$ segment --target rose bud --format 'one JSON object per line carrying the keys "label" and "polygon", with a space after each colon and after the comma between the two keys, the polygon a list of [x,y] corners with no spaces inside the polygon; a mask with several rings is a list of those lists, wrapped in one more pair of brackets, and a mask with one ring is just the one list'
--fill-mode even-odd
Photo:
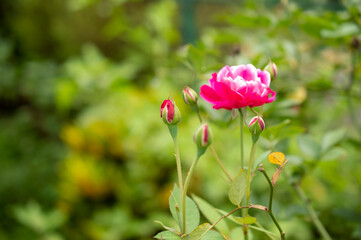
{"label": "rose bud", "polygon": [[168,125],[172,125],[176,124],[180,121],[181,117],[180,111],[173,101],[172,101],[168,99],[166,100],[164,100],[161,106],[160,114],[163,119],[164,123]]}
{"label": "rose bud", "polygon": [[193,89],[186,86],[183,90],[183,98],[186,104],[191,105],[195,104],[196,103],[198,99],[198,95],[197,94]]}
{"label": "rose bud", "polygon": [[249,124],[249,129],[252,135],[252,139],[254,142],[258,140],[259,136],[264,129],[265,127],[265,125],[264,121],[261,117],[257,116],[253,118],[252,118]]}
{"label": "rose bud", "polygon": [[213,135],[207,123],[204,123],[198,128],[194,135],[194,140],[197,146],[198,150],[200,150],[204,152],[211,143],[212,143]]}
{"label": "rose bud", "polygon": [[277,70],[278,70],[277,66],[274,62],[270,61],[269,62],[264,69],[264,71],[266,71],[270,73],[272,81],[273,80],[277,77]]}

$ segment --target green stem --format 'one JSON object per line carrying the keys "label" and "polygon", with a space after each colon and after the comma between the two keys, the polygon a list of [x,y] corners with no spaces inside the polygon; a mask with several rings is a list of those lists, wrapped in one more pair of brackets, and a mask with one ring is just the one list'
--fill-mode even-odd
{"label": "green stem", "polygon": [[174,139],[175,150],[175,154],[177,166],[178,179],[180,191],[181,195],[183,192],[183,183],[182,170],[180,156],[178,142],[177,138]]}
{"label": "green stem", "polygon": [[200,122],[201,124],[203,120],[202,121],[202,117],[199,110],[198,104],[196,103],[194,108],[195,108],[196,113],[197,113],[198,118]]}
{"label": "green stem", "polygon": [[193,161],[191,166],[189,170],[185,181],[184,190],[182,196],[182,208],[183,226],[183,232],[184,234],[187,233],[186,224],[186,197],[189,185],[191,179],[196,165],[199,159],[202,154],[199,153],[199,151],[197,151],[197,155],[195,159]]}
{"label": "green stem", "polygon": [[[247,183],[246,200],[246,206],[249,206],[250,194],[250,188],[251,178],[252,168],[254,160],[255,153],[257,142],[253,142],[252,145],[251,154],[250,152],[250,157],[248,165],[247,174]],[[248,216],[248,209],[246,209],[246,216]]]}
{"label": "green stem", "polygon": [[244,116],[242,111],[240,107],[239,111],[240,115],[240,152],[241,164],[241,168],[244,169],[244,145],[243,147],[244,143],[244,130],[243,126],[244,122]]}
{"label": "green stem", "polygon": [[285,175],[288,181],[295,191],[296,193],[300,198],[303,202],[315,226],[321,235],[323,239],[328,240],[332,240],[331,236],[329,234],[322,223],[318,217],[316,212],[311,205],[309,200],[304,192],[300,186],[295,183],[291,182],[291,181],[288,176],[284,170],[284,175]]}
{"label": "green stem", "polygon": [[[183,186],[183,182],[182,171],[180,155],[178,141],[177,134],[178,136],[178,130],[177,125],[169,125],[168,128],[174,142],[175,152],[176,161],[177,167],[178,181],[181,197],[183,194],[184,189]],[[182,230],[185,231],[184,227]]]}
{"label": "green stem", "polygon": [[[246,206],[249,206],[250,194],[250,186],[251,178],[252,166],[253,164],[256,147],[256,143],[258,142],[253,142],[248,165],[247,174],[247,179],[246,198]],[[248,238],[248,225],[244,224],[243,227],[243,231],[245,240],[249,239]],[[244,217],[247,217],[249,209],[247,207],[245,211]]]}
{"label": "green stem", "polygon": [[280,233],[281,239],[284,240],[285,238],[285,234],[282,229],[278,222],[273,213],[272,208],[273,197],[274,187],[269,177],[265,171],[263,170],[261,171],[267,180],[268,184],[269,182],[270,190],[269,201],[268,212],[273,221],[278,229]]}
{"label": "green stem", "polygon": [[[243,115],[242,108],[239,108],[240,120],[240,154],[241,164],[241,168],[244,169],[244,126],[244,122],[245,116]],[[247,240],[248,240],[248,230],[246,225],[243,225],[243,229],[244,239]],[[248,215],[248,210],[247,208],[245,213],[245,211],[242,211],[242,213],[243,217],[247,215]]]}

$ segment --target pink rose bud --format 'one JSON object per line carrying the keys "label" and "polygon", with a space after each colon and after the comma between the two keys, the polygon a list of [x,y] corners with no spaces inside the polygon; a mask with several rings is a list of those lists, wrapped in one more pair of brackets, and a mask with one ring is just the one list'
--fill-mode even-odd
{"label": "pink rose bud", "polygon": [[163,119],[164,123],[168,125],[172,125],[176,124],[180,121],[181,117],[180,112],[178,108],[173,101],[172,101],[168,99],[166,100],[164,100],[161,106],[160,114]]}
{"label": "pink rose bud", "polygon": [[183,90],[183,98],[186,104],[191,105],[196,103],[198,99],[198,95],[197,94],[193,89],[186,86]]}
{"label": "pink rose bud", "polygon": [[252,135],[252,139],[254,142],[258,140],[259,136],[264,129],[265,127],[265,125],[264,121],[261,117],[257,116],[253,118],[252,118],[249,124],[249,129]]}
{"label": "pink rose bud", "polygon": [[277,77],[277,66],[274,62],[270,61],[269,62],[264,69],[264,71],[266,71],[270,73],[271,77],[272,81],[273,80]]}
{"label": "pink rose bud", "polygon": [[207,123],[204,123],[198,128],[194,135],[194,140],[200,150],[204,150],[212,143],[213,135]]}

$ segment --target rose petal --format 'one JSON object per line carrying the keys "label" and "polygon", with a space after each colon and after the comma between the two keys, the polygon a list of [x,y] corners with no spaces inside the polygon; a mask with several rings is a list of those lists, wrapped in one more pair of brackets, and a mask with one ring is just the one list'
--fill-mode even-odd
{"label": "rose petal", "polygon": [[270,73],[266,71],[262,71],[258,69],[257,72],[257,74],[263,84],[264,84],[268,87],[269,87],[271,79]]}
{"label": "rose petal", "polygon": [[211,103],[215,103],[218,102],[223,101],[223,98],[218,95],[214,89],[207,85],[202,85],[200,89],[200,96],[207,101]]}

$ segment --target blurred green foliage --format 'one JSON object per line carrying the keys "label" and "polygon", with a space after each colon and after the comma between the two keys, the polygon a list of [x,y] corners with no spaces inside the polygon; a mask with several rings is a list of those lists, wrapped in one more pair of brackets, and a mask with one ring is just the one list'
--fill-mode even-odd
{"label": "blurred green foliage", "polygon": [[[330,234],[336,239],[361,239],[361,193],[361,167],[360,163],[361,129],[361,93],[360,72],[361,6],[359,1],[240,1],[194,1],[197,32],[197,42],[193,45],[186,45],[179,29],[190,27],[182,24],[179,2],[172,0],[61,0],[45,1],[3,0],[0,6],[0,239],[149,239],[163,228],[153,220],[172,221],[168,209],[168,198],[176,178],[171,137],[159,116],[160,103],[171,94],[182,112],[182,121],[179,127],[181,154],[184,166],[189,166],[196,151],[191,137],[198,125],[197,118],[181,99],[181,89],[187,84],[196,90],[224,65],[251,63],[262,69],[270,57],[279,66],[279,76],[271,85],[277,92],[277,100],[265,107],[264,116],[267,128],[260,141],[256,162],[260,164],[271,150],[284,152],[289,160],[286,172],[305,190]],[[274,212],[280,219],[289,239],[319,239],[319,235],[311,223],[306,211],[282,175],[275,192]],[[234,177],[239,170],[238,124],[226,110],[213,111],[207,103],[201,101],[202,112],[211,123],[214,134],[214,146]],[[190,188],[193,193],[224,209],[232,208],[227,199],[229,186],[211,155],[207,153],[197,168]],[[255,178],[252,188],[254,201],[266,203],[268,187],[263,178]],[[267,221],[261,224],[272,230],[273,225]],[[264,236],[254,232],[254,239],[260,239]],[[247,134],[246,150],[250,147],[250,140]],[[265,162],[265,168],[271,171],[272,167]]]}

